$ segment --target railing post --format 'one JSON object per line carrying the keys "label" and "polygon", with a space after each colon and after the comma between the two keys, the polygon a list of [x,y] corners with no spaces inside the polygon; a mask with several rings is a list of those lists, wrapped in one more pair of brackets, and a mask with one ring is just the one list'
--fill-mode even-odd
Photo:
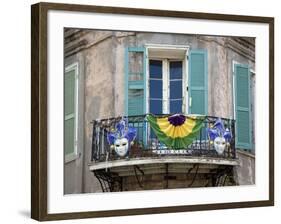
{"label": "railing post", "polygon": [[232,136],[232,144],[233,158],[236,158],[236,151],[235,136],[235,120],[232,120],[231,130],[232,134],[231,132]]}

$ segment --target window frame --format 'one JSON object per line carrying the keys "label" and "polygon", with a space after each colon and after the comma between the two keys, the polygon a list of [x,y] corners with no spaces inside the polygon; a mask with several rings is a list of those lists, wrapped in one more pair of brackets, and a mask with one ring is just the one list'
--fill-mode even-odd
{"label": "window frame", "polygon": [[[169,89],[170,74],[169,67],[169,61],[182,61],[183,70],[182,79],[183,109],[183,113],[188,114],[189,112],[189,92],[187,91],[188,85],[188,62],[189,58],[188,58],[190,46],[186,45],[175,45],[153,44],[145,44],[146,54],[146,80],[145,87],[147,92],[145,101],[146,105],[146,113],[149,113],[150,108],[149,107],[149,102],[150,98],[149,91],[149,82],[150,78],[149,67],[149,60],[162,60],[162,69],[163,91],[163,101],[162,108],[163,114],[170,112],[169,103],[170,96],[170,92],[164,89]],[[157,52],[156,57],[155,55],[151,56],[152,52]],[[183,53],[183,56],[178,56],[179,53]]]}
{"label": "window frame", "polygon": [[[73,152],[69,153],[70,154],[65,154],[65,149],[64,152],[64,163],[68,163],[78,158],[78,100],[78,92],[79,84],[78,86],[79,74],[79,66],[78,62],[75,62],[65,67],[64,76],[65,76],[67,72],[74,71],[75,73],[75,80],[74,99],[74,140],[74,147]],[[64,116],[64,123],[65,121],[65,114]],[[65,135],[65,130],[64,133]]]}

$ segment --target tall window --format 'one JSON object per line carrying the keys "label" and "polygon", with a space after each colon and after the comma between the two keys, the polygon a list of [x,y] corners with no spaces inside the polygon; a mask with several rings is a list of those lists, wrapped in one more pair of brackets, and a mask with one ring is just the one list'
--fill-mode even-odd
{"label": "tall window", "polygon": [[78,96],[77,98],[78,92],[78,64],[76,63],[69,66],[65,68],[64,83],[64,147],[65,163],[76,159],[77,155],[77,102]]}
{"label": "tall window", "polygon": [[169,87],[170,85],[169,92],[169,107],[170,113],[179,113],[183,112],[183,92],[185,88],[183,85],[183,65],[182,61],[170,61],[169,64],[169,78],[168,76],[169,82]]}
{"label": "tall window", "polygon": [[180,113],[184,112],[183,101],[184,96],[183,94],[184,90],[183,79],[183,61],[177,61],[164,59],[162,60],[149,60],[149,112],[155,114],[161,114]]}
{"label": "tall window", "polygon": [[149,109],[151,113],[156,114],[162,114],[163,102],[163,71],[162,66],[163,64],[161,60],[150,60],[149,63]]}

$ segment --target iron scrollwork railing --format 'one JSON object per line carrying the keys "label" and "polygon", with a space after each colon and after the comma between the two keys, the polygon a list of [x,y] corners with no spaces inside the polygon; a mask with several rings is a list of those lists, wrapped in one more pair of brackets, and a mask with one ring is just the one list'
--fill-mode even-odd
{"label": "iron scrollwork railing", "polygon": [[224,152],[220,155],[215,149],[214,142],[209,137],[207,133],[207,129],[213,126],[219,117],[208,116],[204,119],[203,126],[198,135],[188,147],[183,149],[170,149],[160,142],[152,130],[149,123],[146,118],[146,115],[139,115],[141,116],[118,117],[99,120],[93,120],[92,125],[93,125],[92,140],[92,161],[98,162],[109,161],[120,159],[120,156],[115,152],[114,147],[110,146],[107,140],[107,133],[122,119],[127,119],[129,126],[136,128],[137,132],[136,138],[133,143],[129,147],[129,151],[125,158],[128,159],[132,158],[151,157],[178,156],[210,157],[232,159],[236,158],[235,141],[235,127],[233,119],[221,118],[221,120],[226,128],[231,132],[231,141],[226,144]]}

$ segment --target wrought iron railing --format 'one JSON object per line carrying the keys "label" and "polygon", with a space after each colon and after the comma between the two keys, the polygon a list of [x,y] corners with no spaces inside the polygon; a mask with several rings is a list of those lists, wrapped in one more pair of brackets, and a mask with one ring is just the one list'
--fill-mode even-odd
{"label": "wrought iron railing", "polygon": [[[219,117],[206,116],[203,122],[203,127],[200,132],[190,145],[183,149],[172,149],[162,144],[153,132],[146,118],[147,115],[139,115],[141,116],[118,117],[99,120],[93,120],[92,125],[93,125],[92,140],[92,161],[99,162],[117,160],[122,158],[115,152],[114,148],[107,142],[107,133],[122,119],[127,119],[128,125],[131,127],[135,127],[137,132],[136,138],[130,146],[127,154],[124,159],[147,157],[160,158],[167,156],[188,157],[192,156],[197,157],[210,157],[232,159],[236,158],[235,139],[235,127],[233,119],[221,118],[221,120],[226,128],[231,132],[231,140],[226,144],[224,152],[220,155],[215,149],[215,145],[213,141],[211,141],[206,129],[212,127]],[[158,115],[161,116],[168,116],[166,115]]]}

